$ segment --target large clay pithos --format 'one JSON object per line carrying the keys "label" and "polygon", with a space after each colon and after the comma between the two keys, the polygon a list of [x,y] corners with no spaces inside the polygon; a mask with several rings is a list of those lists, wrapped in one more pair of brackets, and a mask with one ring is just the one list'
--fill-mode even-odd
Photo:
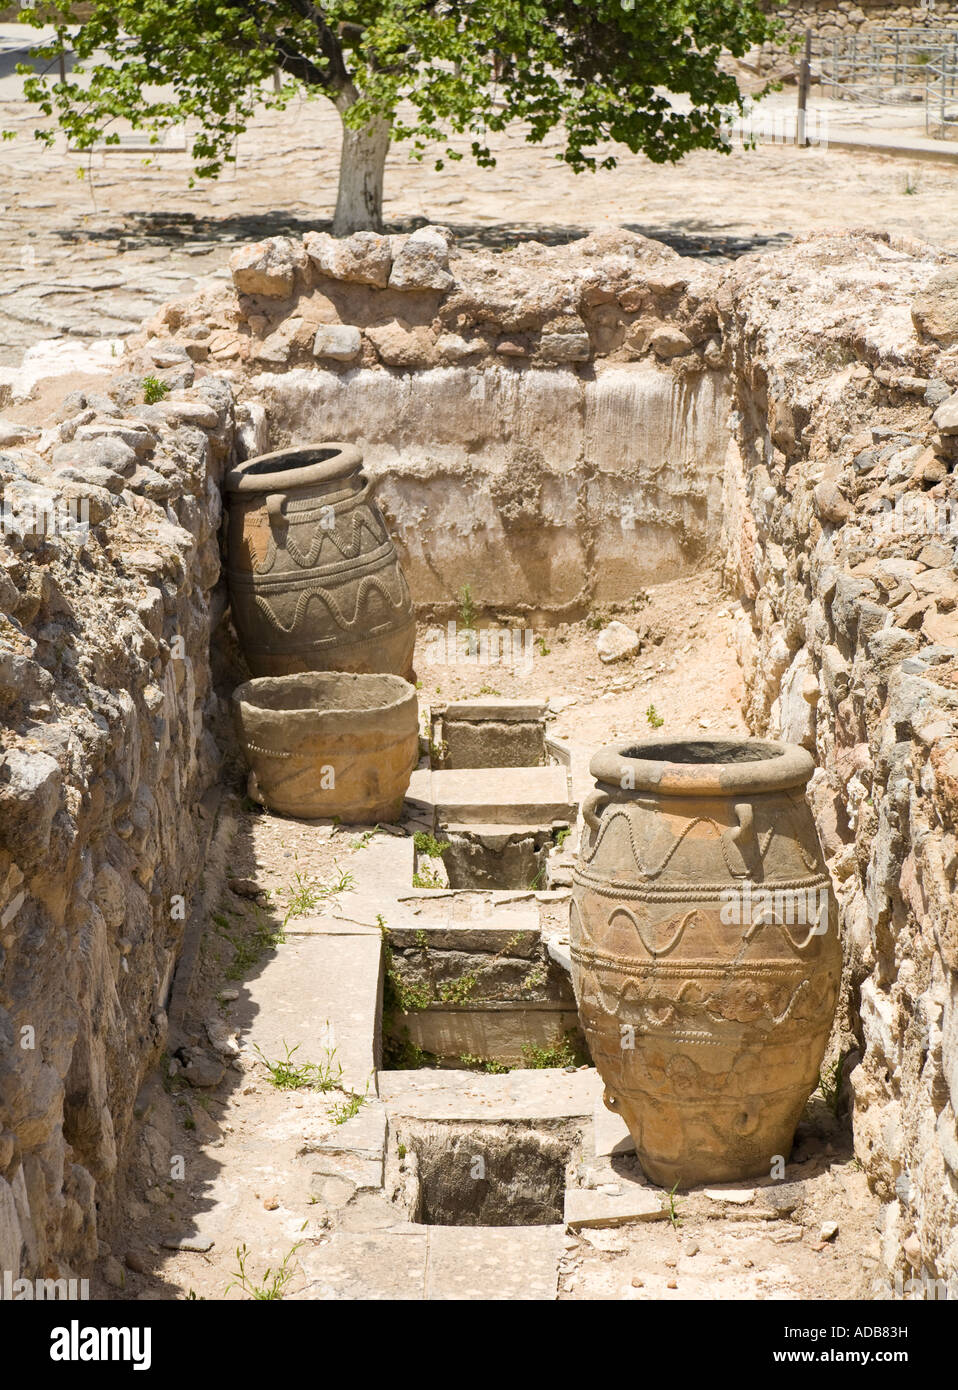
{"label": "large clay pithos", "polygon": [[262,455],[235,466],[223,483],[229,496],[228,575],[234,623],[252,675],[273,676],[312,670],[332,670],[410,675],[416,627],[410,594],[393,545],[362,469],[362,454],[348,443],[330,442]]}
{"label": "large clay pithos", "polygon": [[415,689],[398,676],[337,673],[303,673],[286,677],[253,679],[233,691],[233,712],[239,740],[255,779],[250,791],[274,812],[305,819],[338,818],[345,823],[371,824],[398,821],[411,774],[418,761],[418,707]]}
{"label": "large clay pithos", "polygon": [[605,1087],[606,1104],[624,1117],[643,1168],[649,1180],[668,1188],[773,1175],[776,1159],[786,1161],[803,1107],[815,1086],[835,1009],[841,966],[836,905],[803,789],[813,769],[812,757],[801,747],[748,738],[720,740],[657,739],[603,747],[589,766],[599,785],[582,808],[587,830],[574,873],[571,924],[573,979],[583,1028]]}

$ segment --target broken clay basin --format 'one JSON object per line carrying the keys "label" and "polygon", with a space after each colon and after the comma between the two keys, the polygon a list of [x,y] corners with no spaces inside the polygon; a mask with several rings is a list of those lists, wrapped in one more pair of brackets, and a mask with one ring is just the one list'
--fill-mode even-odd
{"label": "broken clay basin", "polygon": [[399,820],[409,779],[418,759],[418,709],[415,689],[398,676],[311,672],[282,677],[257,678],[237,687],[231,700],[237,733],[252,773],[250,793],[275,812],[304,819],[339,817],[344,823],[369,824]]}
{"label": "broken clay basin", "polygon": [[599,785],[582,807],[586,830],[574,873],[570,928],[573,979],[581,1022],[606,1090],[606,1104],[624,1117],[648,1179],[668,1188],[768,1175],[777,1154],[787,1159],[797,1122],[817,1079],[835,1008],[842,963],[834,898],[804,789],[813,769],[812,757],[801,747],[748,738],[674,740],[659,739],[601,747],[589,766]]}
{"label": "broken clay basin", "polygon": [[372,497],[373,484],[362,474],[362,454],[353,445],[336,441],[269,453],[240,463],[227,474],[224,485],[229,498],[228,577],[234,621],[250,671],[258,678],[312,670],[410,675],[416,627],[410,593],[381,512]]}

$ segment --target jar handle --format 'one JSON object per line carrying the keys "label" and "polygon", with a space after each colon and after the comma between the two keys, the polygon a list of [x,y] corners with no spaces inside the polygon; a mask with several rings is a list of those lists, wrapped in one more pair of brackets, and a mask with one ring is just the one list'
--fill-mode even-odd
{"label": "jar handle", "polygon": [[596,813],[600,810],[600,803],[602,803],[602,810],[609,799],[608,793],[601,789],[597,788],[590,793],[582,804],[582,814],[584,822],[594,833],[598,831],[600,823],[599,817]]}
{"label": "jar handle", "polygon": [[754,808],[750,802],[737,802],[733,808],[738,823],[736,827],[724,832],[726,847],[733,856],[737,856],[741,865],[740,874],[747,877],[750,872],[749,861],[754,859],[758,849],[757,840],[754,824]]}
{"label": "jar handle", "polygon": [[271,493],[266,496],[266,505],[270,526],[274,529],[288,525],[283,510],[283,506],[286,499],[284,493]]}

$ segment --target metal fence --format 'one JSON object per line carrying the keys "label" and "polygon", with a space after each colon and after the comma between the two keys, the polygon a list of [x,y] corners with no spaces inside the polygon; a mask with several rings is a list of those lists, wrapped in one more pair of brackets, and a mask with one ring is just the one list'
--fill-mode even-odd
{"label": "metal fence", "polygon": [[820,83],[823,94],[842,99],[879,104],[924,104],[926,133],[943,137],[958,133],[958,30],[944,29],[886,28],[839,37],[812,37],[811,74]]}

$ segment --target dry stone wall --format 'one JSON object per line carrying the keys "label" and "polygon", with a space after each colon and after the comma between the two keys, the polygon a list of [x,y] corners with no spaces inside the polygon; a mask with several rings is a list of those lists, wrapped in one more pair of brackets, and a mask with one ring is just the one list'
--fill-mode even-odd
{"label": "dry stone wall", "polygon": [[740,263],[724,278],[717,296],[734,385],[737,427],[726,470],[726,564],[730,584],[742,597],[741,654],[748,682],[752,728],[804,743],[819,761],[810,795],[841,908],[846,973],[841,1045],[847,1049],[857,1155],[884,1202],[884,1263],[900,1281],[945,1279],[958,1289],[958,904],[958,487],[958,272],[928,248],[862,234],[812,238],[779,255]]}
{"label": "dry stone wall", "polygon": [[877,0],[804,0],[790,0],[785,6],[771,0],[762,7],[782,22],[789,36],[799,39],[809,28],[816,37],[847,37],[878,28],[907,28],[922,31],[958,28],[958,7],[953,0],[939,0],[935,3],[890,4]]}
{"label": "dry stone wall", "polygon": [[[73,392],[42,433],[0,453],[4,524],[0,545],[0,1189],[0,1269],[21,1277],[69,1277],[87,1273],[114,1213],[135,1129],[136,1096],[165,1045],[171,983],[214,820],[220,755],[215,735],[221,708],[210,682],[210,632],[218,620],[220,477],[232,448],[233,402],[229,386],[211,375],[200,381],[186,352],[146,353],[97,393]],[[159,405],[143,405],[142,378],[148,373],[166,381],[171,393]]]}

